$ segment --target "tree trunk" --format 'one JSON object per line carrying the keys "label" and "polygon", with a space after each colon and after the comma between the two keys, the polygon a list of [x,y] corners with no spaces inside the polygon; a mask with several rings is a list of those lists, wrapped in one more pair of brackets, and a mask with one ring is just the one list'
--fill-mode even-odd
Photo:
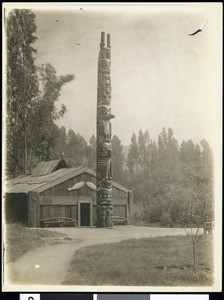
{"label": "tree trunk", "polygon": [[26,126],[26,121],[25,121],[24,136],[24,173],[26,176],[27,172],[27,141]]}
{"label": "tree trunk", "polygon": [[30,175],[32,172],[32,149],[30,149]]}
{"label": "tree trunk", "polygon": [[17,174],[14,174],[14,176],[17,175],[18,176],[22,174],[20,172],[22,171],[20,169],[22,168],[20,167],[21,165],[20,152],[18,144],[17,143],[17,148],[18,162],[17,170]]}
{"label": "tree trunk", "polygon": [[194,242],[193,241],[192,247],[193,245],[193,270],[196,275],[196,246]]}

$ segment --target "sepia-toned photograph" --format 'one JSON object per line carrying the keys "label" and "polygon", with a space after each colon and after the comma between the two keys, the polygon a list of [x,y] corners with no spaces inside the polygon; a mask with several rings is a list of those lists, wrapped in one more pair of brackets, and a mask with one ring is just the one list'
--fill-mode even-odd
{"label": "sepia-toned photograph", "polygon": [[221,183],[222,149],[222,3],[126,3],[122,5],[111,3],[60,3],[3,3],[3,54],[2,159],[2,246],[3,268],[2,285],[4,291],[19,291],[128,292],[217,292],[221,291],[222,273],[222,187]]}

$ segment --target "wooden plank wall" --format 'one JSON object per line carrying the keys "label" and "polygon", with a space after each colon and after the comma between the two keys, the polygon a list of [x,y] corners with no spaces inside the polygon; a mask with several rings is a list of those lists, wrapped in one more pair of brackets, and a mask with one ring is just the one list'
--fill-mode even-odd
{"label": "wooden plank wall", "polygon": [[118,189],[115,187],[114,186],[112,190],[113,194],[113,198],[126,198],[127,200],[127,193]]}
{"label": "wooden plank wall", "polygon": [[127,217],[127,206],[125,205],[114,205],[113,208],[113,215],[116,216]]}
{"label": "wooden plank wall", "polygon": [[[40,205],[77,205],[78,201],[87,200],[93,201],[93,205],[96,205],[96,197],[74,197],[74,198],[62,196],[40,196]],[[128,203],[127,198],[113,198],[113,205],[125,205]]]}
{"label": "wooden plank wall", "polygon": [[96,222],[97,216],[97,205],[93,205],[92,210],[92,222],[93,226],[96,226],[97,224],[97,220]]}
{"label": "wooden plank wall", "polygon": [[72,218],[77,220],[78,216],[77,211],[77,205],[41,205],[40,208],[40,218],[42,219],[54,217],[67,217]]}
{"label": "wooden plank wall", "polygon": [[[81,197],[77,197],[75,198],[63,196],[41,196],[40,199],[40,205],[77,205],[78,201],[82,199]],[[84,198],[85,200],[85,197]]]}
{"label": "wooden plank wall", "polygon": [[39,225],[37,219],[37,193],[32,191],[28,193],[29,197],[28,204],[28,226],[33,227],[37,227]]}
{"label": "wooden plank wall", "polygon": [[74,186],[77,182],[82,182],[80,181],[88,182],[86,181],[92,182],[96,185],[96,181],[95,177],[89,174],[85,173],[84,173],[72,178],[68,180],[41,193],[42,196],[58,196],[75,197],[79,197],[86,196],[88,197],[92,195],[95,191],[90,190],[86,185],[81,188],[81,189],[76,191],[72,191],[68,192],[68,188],[70,188]]}

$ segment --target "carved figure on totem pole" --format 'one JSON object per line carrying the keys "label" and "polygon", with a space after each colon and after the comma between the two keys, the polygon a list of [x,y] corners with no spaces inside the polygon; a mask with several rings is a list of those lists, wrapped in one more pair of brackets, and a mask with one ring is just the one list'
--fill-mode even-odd
{"label": "carved figure on totem pole", "polygon": [[113,225],[113,217],[112,194],[112,173],[111,150],[111,125],[110,120],[115,117],[111,113],[111,79],[110,75],[111,57],[110,35],[107,33],[107,44],[105,47],[105,33],[101,31],[101,40],[98,61],[98,74],[97,97],[97,227],[107,227],[111,228]]}

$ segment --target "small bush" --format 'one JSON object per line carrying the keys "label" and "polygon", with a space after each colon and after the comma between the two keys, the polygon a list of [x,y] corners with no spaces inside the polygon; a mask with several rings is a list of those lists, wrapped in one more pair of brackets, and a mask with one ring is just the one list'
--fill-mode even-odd
{"label": "small bush", "polygon": [[172,223],[171,213],[169,211],[165,211],[162,213],[161,220],[161,224],[165,226],[172,227],[173,227],[173,221]]}

